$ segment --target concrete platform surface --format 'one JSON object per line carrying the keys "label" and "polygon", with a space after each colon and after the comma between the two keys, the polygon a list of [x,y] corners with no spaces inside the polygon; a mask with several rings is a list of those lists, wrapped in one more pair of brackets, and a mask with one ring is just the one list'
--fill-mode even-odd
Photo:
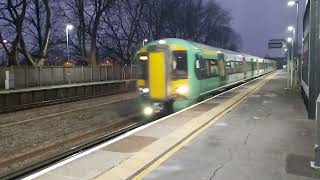
{"label": "concrete platform surface", "polygon": [[308,163],[312,158],[313,152],[312,133],[313,121],[308,120],[303,103],[298,93],[284,90],[286,81],[284,72],[278,72],[260,78],[202,103],[191,107],[183,111],[152,123],[104,144],[90,151],[73,157],[69,160],[59,163],[35,175],[36,179],[79,179],[83,180],[96,179],[118,180],[123,179],[181,179],[186,180],[211,179],[241,179],[264,179],[268,180],[273,179],[278,180],[282,179],[297,180],[303,179],[310,180],[317,176],[317,172],[309,168]]}
{"label": "concrete platform surface", "polygon": [[253,94],[246,99],[239,105],[227,114],[219,119],[217,123],[181,149],[170,158],[145,177],[146,180],[233,180],[310,180],[319,178],[320,173],[314,170],[309,167],[309,162],[313,157],[313,129],[314,121],[308,120],[304,104],[298,92],[290,91],[284,89],[286,85],[286,74],[281,72],[258,91]]}

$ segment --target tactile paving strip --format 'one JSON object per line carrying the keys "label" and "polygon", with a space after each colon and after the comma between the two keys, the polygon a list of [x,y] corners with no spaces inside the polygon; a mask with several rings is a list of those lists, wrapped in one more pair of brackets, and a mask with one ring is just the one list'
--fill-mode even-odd
{"label": "tactile paving strip", "polygon": [[149,145],[158,139],[158,138],[142,136],[130,136],[122,140],[112,144],[103,149],[104,150],[115,152],[128,153],[132,153],[140,151],[140,150]]}

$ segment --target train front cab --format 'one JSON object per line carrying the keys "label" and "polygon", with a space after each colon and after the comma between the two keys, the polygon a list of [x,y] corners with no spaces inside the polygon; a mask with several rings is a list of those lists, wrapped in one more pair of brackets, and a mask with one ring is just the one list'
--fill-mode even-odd
{"label": "train front cab", "polygon": [[140,92],[140,99],[141,109],[143,109],[143,113],[147,116],[164,111],[172,111],[176,108],[178,100],[183,101],[189,93],[188,68],[188,52],[186,48],[180,46],[160,45],[150,45],[141,49],[138,54],[139,68],[139,80],[136,82]]}

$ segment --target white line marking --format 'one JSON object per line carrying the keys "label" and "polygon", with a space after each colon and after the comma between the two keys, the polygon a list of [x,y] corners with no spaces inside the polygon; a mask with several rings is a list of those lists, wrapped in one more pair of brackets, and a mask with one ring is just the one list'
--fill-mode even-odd
{"label": "white line marking", "polygon": [[[55,169],[65,165],[73,161],[92,153],[107,146],[123,139],[155,124],[163,121],[169,118],[188,110],[203,103],[211,100],[215,98],[247,84],[252,82],[253,81],[249,81],[222,93],[200,102],[182,110],[160,119],[147,124],[139,127],[126,133],[115,138],[110,140],[110,141],[104,143],[93,148],[88,150],[74,155],[69,158],[55,164],[42,170],[24,178],[21,179],[23,180],[30,180],[34,179],[51,171]],[[252,80],[254,81],[262,78],[260,76],[259,78]]]}

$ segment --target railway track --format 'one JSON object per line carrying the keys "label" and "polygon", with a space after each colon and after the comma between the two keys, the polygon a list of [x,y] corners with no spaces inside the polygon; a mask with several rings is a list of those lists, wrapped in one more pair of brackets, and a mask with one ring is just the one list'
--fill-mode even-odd
{"label": "railway track", "polygon": [[46,118],[50,118],[56,116],[64,115],[65,114],[78,112],[84,110],[95,108],[102,106],[103,106],[111,104],[116,103],[123,101],[134,99],[134,97],[130,97],[125,99],[113,101],[109,102],[86,107],[74,109],[66,111],[64,111],[47,115],[35,118],[32,118],[16,122],[0,125],[0,128],[4,128],[8,127],[22,124],[27,123],[32,121],[36,121],[41,120]]}
{"label": "railway track", "polygon": [[[140,118],[138,113],[131,116],[126,116],[123,120],[118,122],[111,125],[102,126],[98,126],[90,130],[73,137],[47,147],[41,148],[25,154],[0,162],[0,169],[7,167],[18,162],[25,161],[32,157],[42,156],[49,152],[54,151],[68,144],[81,141],[83,142],[68,147],[63,150],[63,151],[47,157],[46,159],[37,162],[15,171],[7,174],[0,178],[5,179],[17,179],[25,176],[31,173],[53,164],[81,152],[91,148],[109,140],[113,138],[136,128],[150,122],[151,121],[145,121]],[[231,86],[226,87],[218,89],[215,94],[219,94],[223,92],[222,90],[227,90],[235,87],[239,85],[252,80],[251,78],[246,81],[235,83]],[[12,124],[7,124],[4,128],[8,128],[21,125],[25,123],[35,122],[38,119],[19,122]],[[64,112],[58,116],[65,114],[78,112],[82,112],[83,108],[73,110]],[[107,104],[100,104],[95,106],[89,107],[83,109],[92,109],[100,107]],[[49,117],[56,116],[58,115],[49,115]],[[86,143],[82,141],[86,139]]]}
{"label": "railway track", "polygon": [[[86,150],[122,134],[127,132],[140,126],[147,122],[134,122],[130,120],[124,122],[116,124],[112,126],[107,126],[99,128],[95,130],[64,141],[45,148],[39,149],[35,151],[0,163],[0,169],[10,166],[18,162],[27,160],[32,157],[43,155],[49,151],[52,151],[66,144],[74,142],[79,140],[88,139],[98,136],[98,138],[89,142],[72,147],[65,151],[40,162],[31,165],[25,168],[20,169],[20,170],[1,177],[1,179],[9,180],[10,179],[18,179],[32,172],[36,171],[45,167],[51,164],[53,164],[66,158]],[[110,133],[105,133],[106,131],[110,131]],[[136,116],[131,119],[137,118]]]}
{"label": "railway track", "polygon": [[[44,164],[52,163],[57,159],[68,156],[103,141],[107,138],[111,138],[122,133],[127,129],[133,128],[139,125],[138,114],[137,108],[127,113],[116,112],[119,108],[131,105],[135,107],[136,97],[136,93],[128,93],[117,99],[113,97],[113,100],[106,102],[99,102],[99,100],[91,101],[73,106],[80,106],[84,104],[90,104],[83,107],[71,108],[65,111],[57,112],[43,115],[39,117],[35,117],[43,109],[48,110],[47,107],[38,110],[33,115],[35,118],[20,119],[13,122],[8,121],[13,117],[7,119],[7,122],[0,122],[0,156],[4,158],[0,158],[0,179],[15,179],[31,169],[36,169]],[[62,127],[71,125],[72,127],[60,130],[59,125]],[[12,167],[16,172],[9,172]],[[47,138],[44,134],[51,133]],[[83,123],[75,128],[73,126]],[[109,114],[112,117],[104,117]],[[25,112],[18,112],[23,115]],[[56,107],[56,111],[61,109]],[[38,132],[37,128],[42,130]],[[21,167],[30,167],[28,168],[19,168]],[[29,138],[29,141],[24,140]],[[34,140],[39,141],[34,143]],[[74,119],[79,119],[78,121]]]}
{"label": "railway track", "polygon": [[75,112],[80,112],[84,110],[92,108],[96,108],[100,106],[104,106],[109,104],[116,103],[123,101],[137,98],[137,93],[123,93],[119,99],[119,95],[106,96],[98,98],[88,99],[83,100],[74,102],[70,102],[62,104],[59,104],[48,106],[37,108],[11,113],[0,114],[0,128],[3,128],[21,124],[39,120],[44,120],[44,119],[65,114]]}

